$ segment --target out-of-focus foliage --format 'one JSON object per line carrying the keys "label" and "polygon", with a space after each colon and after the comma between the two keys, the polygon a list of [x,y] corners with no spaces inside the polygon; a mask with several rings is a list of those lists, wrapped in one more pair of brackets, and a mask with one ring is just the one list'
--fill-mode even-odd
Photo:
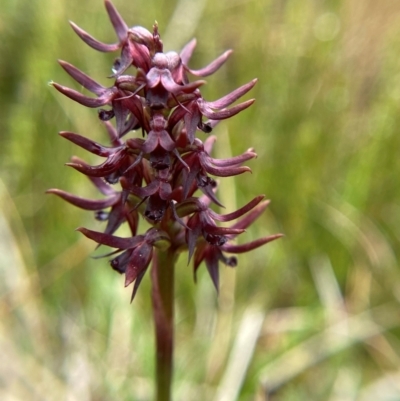
{"label": "out-of-focus foliage", "polygon": [[[223,183],[219,194],[228,211],[244,204],[250,195],[266,194],[272,201],[269,211],[243,237],[243,241],[281,231],[287,237],[239,258],[237,269],[223,268],[219,298],[202,267],[196,286],[183,256],[177,270],[177,292],[175,400],[211,400],[341,400],[382,401],[399,399],[400,355],[400,279],[398,261],[400,254],[400,133],[400,2],[388,0],[375,1],[225,0],[218,1],[113,0],[126,22],[150,28],[156,19],[167,50],[179,50],[193,35],[199,40],[192,67],[201,68],[227,48],[234,48],[233,56],[202,91],[206,99],[213,100],[256,77],[260,80],[251,94],[258,100],[253,107],[216,127],[218,157],[238,154],[252,146],[260,156],[250,164],[254,172]],[[129,304],[130,293],[104,260],[91,260],[92,244],[73,230],[78,226],[100,228],[93,216],[44,193],[47,188],[58,187],[83,196],[96,195],[89,182],[63,165],[73,155],[88,156],[56,134],[61,130],[70,130],[104,142],[106,136],[94,110],[85,109],[57,93],[46,84],[51,80],[70,86],[75,85],[55,61],[61,57],[106,85],[114,55],[101,54],[85,46],[67,25],[70,19],[95,37],[111,43],[115,39],[101,0],[4,0],[0,17],[0,169],[0,400],[150,400],[153,387],[153,340],[149,281],[147,276],[133,304]]]}

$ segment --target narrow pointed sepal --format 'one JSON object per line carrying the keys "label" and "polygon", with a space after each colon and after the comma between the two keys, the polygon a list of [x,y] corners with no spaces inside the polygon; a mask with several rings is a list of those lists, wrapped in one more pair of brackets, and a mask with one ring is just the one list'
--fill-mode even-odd
{"label": "narrow pointed sepal", "polygon": [[120,43],[124,41],[126,39],[128,30],[129,29],[127,25],[124,21],[119,13],[111,1],[107,0],[105,0],[105,6],[111,22],[117,35],[119,39]]}
{"label": "narrow pointed sepal", "polygon": [[203,115],[210,119],[215,120],[227,119],[235,115],[249,107],[254,103],[255,99],[251,99],[242,103],[236,105],[228,109],[224,109],[217,111],[213,111],[203,99],[198,99],[197,104],[198,102],[199,108]]}
{"label": "narrow pointed sepal", "polygon": [[184,65],[188,65],[188,64],[197,44],[197,42],[195,38],[194,38],[186,44],[182,50],[181,49],[180,56],[181,60]]}
{"label": "narrow pointed sepal", "polygon": [[96,98],[87,97],[81,93],[76,91],[72,89],[58,84],[54,82],[49,83],[61,93],[73,100],[87,107],[91,108],[95,108],[103,106],[110,103],[115,94],[113,90],[105,91],[100,97]]}
{"label": "narrow pointed sepal", "polygon": [[94,49],[103,52],[112,52],[118,50],[120,47],[120,43],[110,44],[106,44],[99,41],[86,32],[71,21],[69,22],[72,28],[79,37],[88,45]]}
{"label": "narrow pointed sepal", "polygon": [[225,214],[221,215],[215,212],[211,209],[210,209],[208,213],[209,213],[211,217],[218,221],[225,222],[230,221],[236,219],[240,217],[251,210],[261,202],[261,200],[266,196],[264,195],[259,195],[251,201],[244,206],[234,212],[227,214]]}
{"label": "narrow pointed sepal", "polygon": [[238,245],[230,244],[226,244],[221,247],[221,249],[229,253],[234,253],[236,254],[248,252],[261,246],[280,238],[284,235],[282,234],[275,234],[270,236],[261,238],[248,243]]}
{"label": "narrow pointed sepal", "polygon": [[82,209],[93,211],[101,210],[109,207],[116,203],[117,199],[120,198],[118,194],[113,195],[105,199],[95,200],[88,199],[77,196],[74,195],[59,189],[50,189],[45,192],[47,193],[56,195],[73,205]]}
{"label": "narrow pointed sepal", "polygon": [[62,60],[57,60],[61,66],[68,74],[85,88],[99,96],[107,89],[103,86],[99,84],[87,75],[71,64],[67,62]]}
{"label": "narrow pointed sepal", "polygon": [[141,235],[129,238],[124,238],[104,233],[94,231],[87,229],[83,227],[80,227],[75,230],[80,232],[88,238],[100,244],[115,248],[122,249],[120,250],[133,248],[143,241],[144,237]]}
{"label": "narrow pointed sepal", "polygon": [[253,79],[253,80],[246,84],[238,88],[227,95],[215,101],[211,102],[207,102],[207,104],[210,108],[215,109],[221,109],[227,107],[245,94],[253,88],[257,82],[257,79]]}
{"label": "narrow pointed sepal", "polygon": [[205,67],[201,69],[195,70],[189,69],[191,68],[186,67],[187,71],[196,76],[205,77],[210,75],[217,71],[226,61],[232,53],[234,51],[230,50],[227,50],[215,60]]}
{"label": "narrow pointed sepal", "polygon": [[107,157],[116,152],[117,148],[111,148],[105,147],[100,144],[78,134],[71,132],[63,131],[58,134],[64,138],[65,138],[84,149],[92,153],[103,157]]}

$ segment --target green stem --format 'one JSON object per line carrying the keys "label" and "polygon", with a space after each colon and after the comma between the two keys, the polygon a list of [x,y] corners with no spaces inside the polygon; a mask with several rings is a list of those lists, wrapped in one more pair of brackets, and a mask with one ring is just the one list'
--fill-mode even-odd
{"label": "green stem", "polygon": [[171,401],[171,391],[173,371],[173,354],[174,332],[174,269],[177,255],[171,248],[164,251],[156,250],[153,259],[151,275],[153,288],[152,289],[153,313],[155,325],[156,343],[156,401]]}

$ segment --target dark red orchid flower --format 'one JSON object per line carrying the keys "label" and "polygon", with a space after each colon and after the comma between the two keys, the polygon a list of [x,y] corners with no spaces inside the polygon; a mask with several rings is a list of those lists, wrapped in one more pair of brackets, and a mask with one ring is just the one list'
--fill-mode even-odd
{"label": "dark red orchid flower", "polygon": [[[250,148],[240,155],[225,159],[212,158],[212,149],[216,136],[210,136],[203,142],[197,135],[198,131],[209,134],[219,121],[235,116],[253,104],[254,99],[233,104],[253,88],[257,80],[250,81],[217,100],[205,101],[199,88],[206,82],[201,80],[190,81],[189,76],[205,77],[214,73],[226,62],[232,52],[228,50],[204,68],[195,70],[188,66],[196,45],[195,39],[191,41],[179,52],[164,52],[156,23],[151,31],[139,26],[129,27],[109,0],[105,0],[106,9],[118,40],[111,44],[101,42],[71,22],[72,28],[87,45],[101,52],[121,52],[112,67],[111,83],[108,87],[102,85],[66,61],[59,61],[60,65],[80,86],[92,93],[93,97],[56,83],[51,83],[60,93],[89,108],[98,108],[98,116],[108,133],[108,144],[104,145],[73,132],[65,131],[59,135],[96,156],[105,158],[101,164],[92,165],[75,156],[67,165],[86,175],[104,197],[100,199],[85,199],[58,189],[48,191],[76,206],[94,212],[97,220],[106,222],[102,233],[83,228],[77,230],[99,244],[116,248],[109,256],[114,255],[110,262],[113,269],[125,275],[125,286],[134,282],[133,298],[156,250],[161,247],[168,248],[170,254],[176,254],[186,248],[189,252],[189,260],[193,259],[195,274],[200,264],[204,261],[214,284],[218,289],[219,261],[232,267],[237,265],[237,257],[225,255],[246,252],[279,238],[280,234],[268,236],[243,244],[237,244],[233,241],[256,220],[268,204],[263,195],[258,196],[236,211],[220,215],[212,209],[213,204],[222,206],[217,197],[218,179],[252,171],[244,163],[256,157],[255,151]],[[115,234],[123,223],[128,223],[132,237],[122,238]],[[151,227],[143,235],[138,233],[140,215]],[[224,222],[237,221],[227,227]]]}

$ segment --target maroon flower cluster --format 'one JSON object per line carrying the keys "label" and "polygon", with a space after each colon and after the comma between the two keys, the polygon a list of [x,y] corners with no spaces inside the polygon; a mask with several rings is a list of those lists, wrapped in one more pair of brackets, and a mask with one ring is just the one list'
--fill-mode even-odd
{"label": "maroon flower cluster", "polygon": [[[97,220],[106,221],[105,231],[101,233],[82,228],[78,230],[99,244],[116,248],[111,264],[112,268],[125,275],[125,286],[134,282],[133,298],[152,258],[155,247],[165,249],[170,247],[176,252],[189,249],[189,261],[193,256],[195,272],[203,260],[217,289],[219,261],[229,266],[237,266],[236,257],[227,257],[225,253],[242,253],[253,249],[280,237],[280,234],[265,237],[243,245],[236,245],[229,242],[243,232],[266,208],[268,201],[262,201],[265,196],[259,196],[235,212],[221,215],[211,210],[211,203],[222,206],[216,195],[217,183],[213,177],[228,177],[251,171],[243,163],[255,157],[256,153],[251,149],[238,156],[227,159],[215,159],[210,156],[215,137],[211,136],[203,143],[196,135],[199,130],[208,135],[219,121],[233,116],[251,105],[254,99],[227,108],[234,102],[249,91],[255,84],[255,79],[216,101],[208,102],[204,100],[199,89],[205,82],[201,80],[189,82],[188,74],[204,77],[214,73],[228,58],[232,51],[227,51],[206,67],[198,70],[189,69],[188,63],[196,45],[195,39],[189,42],[179,54],[174,52],[163,53],[163,47],[156,24],[152,33],[142,27],[128,27],[110,1],[106,0],[105,5],[112,24],[118,37],[116,44],[102,44],[73,23],[72,27],[81,39],[91,47],[102,52],[120,51],[121,55],[112,66],[114,84],[110,87],[104,87],[67,62],[59,61],[65,71],[81,85],[97,97],[89,97],[72,89],[52,83],[57,90],[82,105],[93,108],[100,108],[98,114],[108,133],[111,145],[105,146],[72,132],[61,132],[60,135],[91,153],[106,158],[102,164],[93,166],[74,156],[68,165],[86,175],[104,196],[102,200],[84,199],[55,188],[48,191],[83,209],[94,211]],[[126,221],[133,237],[121,238],[113,234]],[[152,227],[143,235],[137,234],[140,214]],[[230,227],[221,227],[215,222],[226,222],[240,218]],[[125,73],[131,67],[135,68],[135,76]],[[141,137],[127,137],[139,132]],[[204,194],[196,197],[198,189]],[[114,126],[109,122],[115,120]]]}

